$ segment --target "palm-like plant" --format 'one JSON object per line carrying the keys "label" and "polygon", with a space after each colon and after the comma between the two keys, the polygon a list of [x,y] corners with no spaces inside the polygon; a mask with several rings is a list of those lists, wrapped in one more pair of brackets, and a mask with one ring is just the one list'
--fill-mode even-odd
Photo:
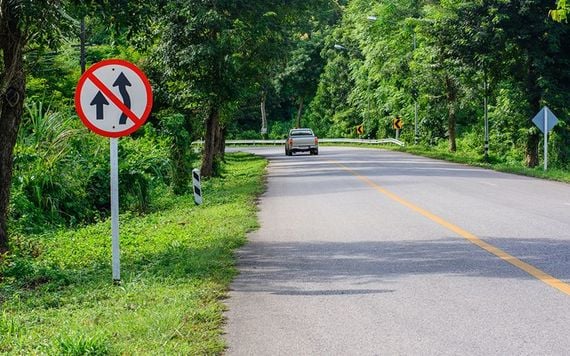
{"label": "palm-like plant", "polygon": [[74,125],[72,117],[51,110],[40,101],[27,102],[25,106],[26,111],[16,145],[16,181],[29,200],[39,209],[52,213],[62,213],[64,202],[77,193],[77,178],[74,174],[77,170],[70,168],[76,165],[73,156],[74,140],[80,132]]}

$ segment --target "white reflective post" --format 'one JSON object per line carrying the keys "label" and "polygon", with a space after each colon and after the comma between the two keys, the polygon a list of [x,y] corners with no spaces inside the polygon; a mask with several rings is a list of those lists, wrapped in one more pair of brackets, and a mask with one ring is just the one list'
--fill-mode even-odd
{"label": "white reflective post", "polygon": [[115,283],[120,283],[120,258],[119,235],[119,190],[118,167],[118,138],[110,138],[110,162],[111,170],[110,174],[111,194],[111,217],[112,239],[112,278]]}

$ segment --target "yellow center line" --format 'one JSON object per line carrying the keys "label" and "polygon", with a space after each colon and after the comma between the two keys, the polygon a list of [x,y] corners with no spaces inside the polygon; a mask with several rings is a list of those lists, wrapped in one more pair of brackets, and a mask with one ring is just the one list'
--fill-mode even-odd
{"label": "yellow center line", "polygon": [[518,268],[550,286],[555,288],[564,293],[570,296],[570,285],[521,260],[494,246],[482,240],[473,234],[418,206],[383,188],[367,177],[363,176],[339,162],[335,161],[329,161],[349,172],[382,194],[431,220],[440,225],[452,231],[481,248]]}

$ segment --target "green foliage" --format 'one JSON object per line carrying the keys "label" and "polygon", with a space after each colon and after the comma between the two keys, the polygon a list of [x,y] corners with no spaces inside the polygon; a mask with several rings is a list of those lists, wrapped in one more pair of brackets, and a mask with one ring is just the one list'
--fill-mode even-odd
{"label": "green foliage", "polygon": [[73,356],[77,356],[81,355],[86,356],[97,356],[110,355],[111,351],[109,346],[109,342],[104,338],[80,335],[71,337],[71,336],[59,338],[57,344],[57,353],[60,355]]}
{"label": "green foliage", "polygon": [[82,133],[75,125],[73,117],[65,113],[52,111],[40,102],[31,102],[26,103],[26,112],[19,135],[15,153],[15,163],[13,213],[15,219],[22,219],[22,223],[31,226],[37,217],[42,222],[41,215],[45,216],[45,220],[50,220],[54,222],[73,221],[88,219],[90,215],[89,207],[84,205],[86,197],[81,179],[84,175],[84,168],[81,161],[76,158],[76,147],[80,141]]}
{"label": "green foliage", "polygon": [[[15,151],[15,171],[12,189],[11,216],[18,230],[36,231],[55,225],[80,223],[93,221],[100,216],[105,216],[109,209],[109,158],[108,141],[86,131],[75,116],[64,112],[58,112],[45,107],[42,102],[28,101],[26,105],[26,114],[23,121]],[[149,123],[137,138],[127,137],[120,140],[120,191],[122,208],[141,212],[148,211],[153,189],[170,181],[171,167],[169,156],[170,138],[158,135]]]}
{"label": "green foliage", "polygon": [[274,121],[276,122],[272,122],[269,126],[269,139],[282,139],[287,137],[290,129],[294,128],[294,124],[293,122],[285,121]]}
{"label": "green foliage", "polygon": [[144,216],[125,213],[121,215],[121,245],[122,283],[120,287],[112,284],[110,266],[110,229],[108,221],[76,229],[62,230],[41,235],[19,235],[14,242],[15,248],[0,263],[0,301],[2,305],[0,316],[0,353],[19,354],[155,354],[217,354],[225,350],[222,339],[223,307],[220,300],[225,296],[229,283],[236,272],[234,266],[234,250],[245,242],[246,233],[257,227],[255,200],[263,188],[262,180],[266,161],[256,156],[239,153],[227,155],[223,165],[224,177],[203,181],[204,205],[195,207],[192,195],[178,196],[164,193],[161,208]]}
{"label": "green foliage", "polygon": [[164,134],[170,138],[169,154],[171,162],[171,167],[170,172],[172,179],[171,185],[175,194],[183,194],[188,191],[191,181],[192,162],[197,159],[191,147],[191,138],[189,132],[189,123],[187,119],[183,114],[166,112],[161,115],[160,123]]}
{"label": "green foliage", "polygon": [[567,2],[566,0],[557,0],[556,5],[557,3],[557,8],[549,11],[549,15],[550,15],[552,19],[558,22],[567,22],[567,16],[569,11],[570,13],[570,6]]}
{"label": "green foliage", "polygon": [[[447,141],[470,154],[482,154],[484,141],[483,118],[483,102],[486,93],[489,104],[490,142],[491,153],[514,165],[529,164],[540,140],[539,133],[530,120],[542,105],[548,105],[562,121],[551,138],[552,166],[562,168],[568,165],[566,145],[568,132],[564,123],[568,117],[570,72],[569,68],[570,28],[550,21],[536,13],[545,13],[546,4],[538,0],[519,2],[492,1],[478,2],[438,2],[398,0],[372,3],[358,0],[348,2],[341,20],[324,40],[324,49],[321,53],[326,63],[320,78],[316,95],[309,105],[308,122],[320,135],[350,137],[355,135],[354,127],[362,122],[370,137],[394,137],[391,120],[397,115],[403,118],[405,125],[400,136],[407,143],[414,142],[414,99],[417,98],[419,139],[422,144],[438,146]],[[346,50],[334,50],[334,44],[341,44]],[[376,21],[367,20],[368,15],[375,15]]]}

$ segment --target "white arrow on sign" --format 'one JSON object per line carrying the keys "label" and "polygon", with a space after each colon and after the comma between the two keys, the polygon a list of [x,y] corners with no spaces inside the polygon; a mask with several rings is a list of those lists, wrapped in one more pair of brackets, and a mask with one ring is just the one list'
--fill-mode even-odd
{"label": "white arrow on sign", "polygon": [[76,89],[75,104],[78,115],[85,125],[97,134],[110,137],[118,137],[128,135],[137,130],[146,120],[152,108],[152,90],[147,78],[141,70],[132,63],[121,60],[106,60],[98,63],[89,68],[81,77]]}

